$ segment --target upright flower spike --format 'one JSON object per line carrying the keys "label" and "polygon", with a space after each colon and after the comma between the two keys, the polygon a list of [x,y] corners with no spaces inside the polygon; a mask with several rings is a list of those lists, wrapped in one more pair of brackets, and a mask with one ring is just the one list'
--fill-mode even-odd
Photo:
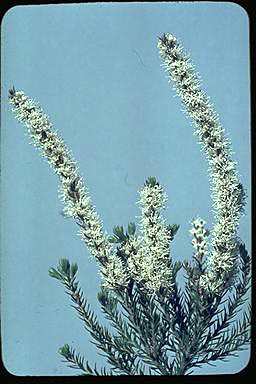
{"label": "upright flower spike", "polygon": [[237,244],[237,233],[239,218],[243,210],[245,202],[245,196],[243,188],[238,180],[235,163],[231,157],[230,141],[224,136],[224,130],[218,121],[218,117],[213,109],[205,92],[201,90],[199,80],[192,64],[175,37],[173,35],[166,33],[158,40],[158,47],[161,55],[164,60],[164,64],[170,80],[175,84],[175,89],[185,106],[187,114],[194,120],[194,127],[203,151],[208,159],[215,219],[215,224],[212,231],[211,252],[208,262],[209,266],[207,274],[201,277],[201,284],[203,288],[212,291],[217,291],[230,280],[235,276],[236,266]]}
{"label": "upright flower spike", "polygon": [[170,244],[171,238],[169,228],[165,223],[164,219],[160,215],[160,210],[164,208],[167,197],[162,188],[154,177],[149,177],[140,192],[141,217],[140,228],[143,236],[142,239],[142,246],[144,250],[144,258],[141,267],[141,279],[144,283],[145,287],[150,291],[157,291],[162,287],[172,291],[173,278],[170,255]]}
{"label": "upright flower spike", "polygon": [[99,262],[101,266],[101,272],[104,278],[106,285],[112,288],[126,286],[127,282],[127,278],[126,273],[120,260],[116,256],[103,230],[101,221],[94,207],[91,202],[90,196],[79,175],[77,166],[75,162],[72,158],[62,139],[53,131],[50,123],[40,107],[34,101],[28,97],[21,91],[16,91],[14,88],[9,91],[9,100],[16,115],[17,119],[25,124],[35,147],[40,149],[42,154],[59,177],[61,184],[61,197],[65,205],[65,210],[66,214],[75,219],[76,223],[80,226],[80,233],[90,252]]}

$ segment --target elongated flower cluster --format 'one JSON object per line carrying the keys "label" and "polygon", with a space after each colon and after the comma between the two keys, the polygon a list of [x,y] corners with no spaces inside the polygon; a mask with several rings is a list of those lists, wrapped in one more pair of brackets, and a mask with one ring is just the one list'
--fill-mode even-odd
{"label": "elongated flower cluster", "polygon": [[90,252],[99,262],[101,266],[101,272],[104,277],[105,284],[112,288],[127,285],[127,277],[126,272],[121,262],[115,253],[112,247],[103,231],[100,219],[92,203],[87,190],[83,184],[82,180],[78,173],[78,169],[63,141],[52,129],[47,117],[36,103],[25,95],[23,92],[12,89],[9,94],[9,99],[18,120],[22,121],[26,126],[29,134],[33,141],[34,146],[40,149],[43,155],[51,166],[60,179],[61,185],[61,196],[65,206],[65,211],[67,215],[74,218],[80,229],[80,233],[86,244]]}
{"label": "elongated flower cluster", "polygon": [[208,160],[213,202],[214,213],[216,221],[212,233],[211,249],[212,251],[208,261],[209,266],[207,274],[201,277],[201,283],[202,287],[212,291],[216,291],[229,279],[235,274],[235,259],[237,251],[237,233],[239,217],[243,211],[243,207],[245,203],[245,195],[242,186],[238,180],[235,164],[231,157],[230,141],[225,137],[223,129],[219,123],[217,114],[214,111],[205,93],[201,90],[199,80],[187,55],[183,52],[183,48],[179,45],[176,38],[170,34],[165,34],[158,40],[158,46],[160,53],[164,60],[164,65],[169,76],[170,81],[174,83],[176,91],[186,108],[186,112],[194,121],[195,132],[199,138],[199,141]]}
{"label": "elongated flower cluster", "polygon": [[164,220],[160,214],[160,210],[164,208],[167,197],[162,188],[156,180],[155,178],[151,177],[146,182],[140,193],[141,217],[140,227],[143,237],[143,241],[142,245],[145,256],[140,267],[141,278],[144,280],[145,287],[150,290],[154,291],[164,287],[170,290],[172,289],[173,279],[170,255],[170,242],[171,238],[169,229]]}

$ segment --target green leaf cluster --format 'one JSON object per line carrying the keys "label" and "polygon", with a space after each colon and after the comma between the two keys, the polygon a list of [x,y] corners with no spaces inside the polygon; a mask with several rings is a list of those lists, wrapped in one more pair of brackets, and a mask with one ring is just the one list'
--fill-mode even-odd
{"label": "green leaf cluster", "polygon": [[108,237],[108,241],[111,243],[122,244],[126,243],[128,239],[133,237],[134,235],[135,237],[136,227],[136,226],[134,222],[130,222],[128,225],[127,231],[125,233],[123,226],[115,226],[113,229],[113,235]]}
{"label": "green leaf cluster", "polygon": [[152,187],[157,186],[159,186],[159,182],[157,181],[156,177],[153,176],[149,176],[146,180],[144,184],[146,186]]}
{"label": "green leaf cluster", "polygon": [[[71,368],[78,369],[81,375],[93,376],[122,375],[184,375],[193,373],[194,368],[233,356],[250,342],[250,306],[239,318],[237,315],[246,301],[250,282],[251,261],[243,243],[238,244],[240,276],[235,284],[232,295],[227,290],[220,294],[210,294],[202,290],[197,283],[198,265],[201,261],[195,260],[193,264],[177,262],[172,264],[174,289],[172,293],[163,290],[149,295],[138,282],[131,281],[124,291],[113,291],[102,286],[97,297],[102,310],[109,323],[109,327],[101,325],[96,315],[89,305],[77,280],[77,263],[71,263],[66,259],[61,259],[57,268],[50,268],[49,274],[63,283],[75,309],[92,338],[92,342],[105,356],[108,367],[98,368],[92,365],[78,352],[66,344],[58,350],[61,355]],[[114,234],[118,237],[135,235],[135,226],[131,225],[125,233],[122,227],[115,227]],[[183,269],[186,274],[186,282],[184,290],[179,287],[176,278],[178,272]]]}
{"label": "green leaf cluster", "polygon": [[62,259],[61,259],[57,268],[50,268],[49,270],[49,274],[50,276],[59,280],[63,281],[63,279],[72,279],[74,278],[76,274],[78,269],[78,265],[75,263],[70,264],[69,260],[65,258],[64,258]]}

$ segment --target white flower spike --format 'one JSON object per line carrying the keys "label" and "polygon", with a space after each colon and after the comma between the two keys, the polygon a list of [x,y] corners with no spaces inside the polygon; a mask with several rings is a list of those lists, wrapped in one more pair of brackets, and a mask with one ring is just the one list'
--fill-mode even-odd
{"label": "white flower spike", "polygon": [[166,33],[158,41],[158,46],[161,56],[164,60],[164,65],[168,74],[169,79],[173,82],[176,92],[186,107],[186,112],[194,121],[195,134],[198,136],[200,144],[208,160],[213,202],[214,213],[216,221],[212,231],[211,252],[208,262],[209,266],[207,274],[201,277],[201,286],[211,291],[215,291],[227,283],[235,276],[236,266],[237,244],[237,232],[239,219],[245,203],[245,196],[243,188],[238,179],[235,164],[231,157],[230,141],[224,136],[224,130],[220,124],[216,113],[213,109],[205,92],[201,90],[199,79],[190,60],[177,40],[173,35]]}

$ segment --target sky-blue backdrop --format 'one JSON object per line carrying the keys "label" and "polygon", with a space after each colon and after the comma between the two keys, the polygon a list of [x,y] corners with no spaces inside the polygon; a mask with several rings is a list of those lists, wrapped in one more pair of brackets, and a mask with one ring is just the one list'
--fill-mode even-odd
{"label": "sky-blue backdrop", "polygon": [[[171,32],[179,38],[190,55],[203,81],[203,86],[209,95],[232,142],[238,169],[249,196],[245,217],[241,219],[240,234],[249,247],[250,243],[250,150],[248,14],[239,6],[231,2],[216,3],[106,3],[62,5],[17,6],[9,10],[2,21],[2,188],[1,192],[2,216],[1,260],[2,290],[1,294],[3,359],[7,369],[17,375],[73,375],[73,371],[65,366],[57,352],[58,348],[65,343],[75,346],[92,362],[104,363],[85,332],[60,284],[48,276],[48,268],[55,265],[62,256],[79,263],[79,278],[90,303],[98,313],[96,297],[99,281],[95,261],[88,258],[88,252],[79,237],[74,223],[60,214],[62,207],[57,194],[58,182],[47,164],[31,146],[22,126],[14,119],[7,101],[7,90],[13,84],[38,101],[74,155],[107,231],[111,232],[114,225],[126,225],[138,215],[137,192],[149,175],[155,175],[164,187],[169,197],[166,217],[170,223],[179,223],[181,227],[173,243],[172,254],[175,259],[191,258],[192,253],[189,232],[191,218],[200,215],[212,226],[211,202],[207,172],[207,165],[193,134],[190,122],[181,111],[181,104],[168,84],[156,46],[158,36],[165,32]],[[194,373],[222,373],[239,371],[247,364],[249,353],[245,351],[225,363],[217,363],[217,368],[206,367]]]}

